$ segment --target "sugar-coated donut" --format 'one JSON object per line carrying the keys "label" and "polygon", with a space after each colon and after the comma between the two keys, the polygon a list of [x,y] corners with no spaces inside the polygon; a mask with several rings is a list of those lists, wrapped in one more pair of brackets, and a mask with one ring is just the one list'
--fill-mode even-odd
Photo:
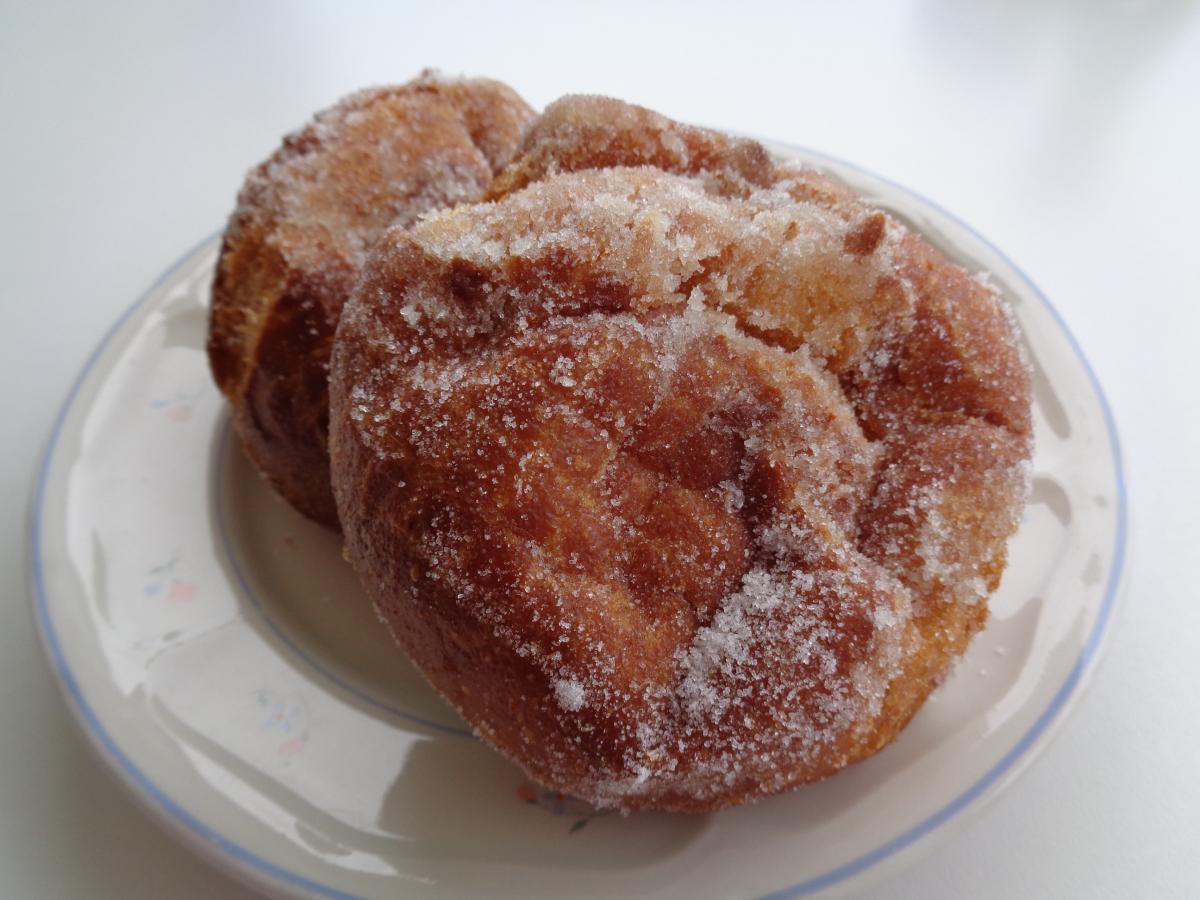
{"label": "sugar-coated donut", "polygon": [[275,155],[249,173],[225,233],[214,286],[208,349],[213,375],[231,405],[235,428],[249,456],[278,492],[304,514],[331,527],[338,524],[328,476],[328,358],[337,321],[370,246],[390,224],[407,225],[431,210],[478,198],[511,156],[533,111],[509,88],[489,80],[449,80],[428,73],[402,86],[365,90],[347,97],[286,139]]}
{"label": "sugar-coated donut", "polygon": [[1030,385],[1012,321],[997,293],[831,178],[770,156],[760,145],[679,124],[613,100],[571,97],[548,108],[483,203],[458,206],[384,235],[337,327],[330,378],[332,478],[349,557],[386,623],[426,677],[483,737],[549,787],[607,806],[696,812],[716,809],[820,779],[879,750],[898,734],[984,623],[1025,498],[1031,452]]}

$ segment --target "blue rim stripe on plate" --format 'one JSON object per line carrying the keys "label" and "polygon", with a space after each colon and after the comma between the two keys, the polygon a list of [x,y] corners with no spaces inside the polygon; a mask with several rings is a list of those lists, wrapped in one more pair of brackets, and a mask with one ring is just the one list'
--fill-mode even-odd
{"label": "blue rim stripe on plate", "polygon": [[[1077,690],[1094,662],[1109,626],[1124,568],[1127,532],[1127,495],[1120,444],[1112,412],[1095,372],[1063,317],[1031,279],[1001,250],[952,213],[914,191],[837,158],[802,148],[795,148],[811,156],[824,159],[894,187],[946,216],[991,250],[1019,275],[1051,314],[1086,372],[1102,411],[1110,443],[1117,490],[1117,524],[1111,568],[1097,619],[1077,662],[1046,709],[1001,760],[957,798],[921,822],[872,851],[821,875],[765,896],[771,900],[801,896],[833,886],[885,860],[929,835],[976,801],[1031,750],[1038,738],[1057,720],[1067,700]],[[303,877],[260,857],[207,826],[149,780],[119,748],[87,704],[63,656],[48,610],[41,559],[41,520],[46,482],[63,425],[88,374],[119,330],[165,281],[212,239],[211,235],[178,260],[116,321],[86,361],[58,412],[39,471],[31,513],[31,560],[38,622],[54,669],[95,743],[118,765],[123,775],[158,804],[162,812],[203,840],[259,874],[323,897],[348,898],[354,897]]]}

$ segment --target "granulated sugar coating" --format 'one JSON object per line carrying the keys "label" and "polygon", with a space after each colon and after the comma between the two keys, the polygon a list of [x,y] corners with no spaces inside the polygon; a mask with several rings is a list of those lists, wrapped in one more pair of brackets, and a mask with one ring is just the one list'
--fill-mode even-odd
{"label": "granulated sugar coating", "polygon": [[215,379],[231,403],[236,430],[252,460],[280,493],[303,513],[332,527],[338,524],[327,471],[328,363],[335,325],[370,247],[390,224],[408,225],[423,213],[480,197],[510,157],[533,112],[506,86],[488,80],[447,80],[428,73],[406,85],[359,91],[318,115],[309,126],[287,137],[275,155],[249,173],[226,231],[214,287],[208,351]]}
{"label": "granulated sugar coating", "polygon": [[821,174],[772,160],[758,145],[690,128],[615,101],[575,97],[549,107],[493,190],[494,202],[459,206],[385,235],[339,324],[331,376],[333,477],[349,555],[386,621],[430,681],[485,738],[547,785],[602,805],[692,811],[715,809],[821,778],[884,747],[904,725],[986,619],[986,595],[997,586],[1024,497],[1030,453],[1029,384],[1003,304],[981,281],[950,265],[918,237]]}

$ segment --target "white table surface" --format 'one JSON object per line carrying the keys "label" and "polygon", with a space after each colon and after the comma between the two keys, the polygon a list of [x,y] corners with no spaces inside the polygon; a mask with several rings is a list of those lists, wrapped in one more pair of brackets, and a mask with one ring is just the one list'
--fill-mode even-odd
{"label": "white table surface", "polygon": [[566,0],[528,7],[404,8],[397,4],[27,4],[0,3],[0,350],[3,603],[0,607],[0,898],[237,898],[251,896],[176,844],[141,813],[93,758],[69,718],[34,637],[26,580],[25,510],[32,474],[52,417],[80,365],[109,324],[167,265],[223,223],[245,170],[314,111],[358,86],[406,79],[425,66],[504,78],[538,106],[565,92],[606,92],[682,118],[804,144],[868,167],[939,201],[997,243],[1043,288],[1074,330],[1106,387],[1122,432],[1132,494],[1133,548],[1126,600],[1105,658],[1079,707],[1034,767],[961,834],[865,895],[872,897],[1163,897],[1200,895],[1200,606],[1195,568],[1200,551],[1200,426],[1195,399],[1200,377],[1200,5],[1186,2],[955,2],[783,5],[734,14],[740,4],[636,2],[576,11]]}

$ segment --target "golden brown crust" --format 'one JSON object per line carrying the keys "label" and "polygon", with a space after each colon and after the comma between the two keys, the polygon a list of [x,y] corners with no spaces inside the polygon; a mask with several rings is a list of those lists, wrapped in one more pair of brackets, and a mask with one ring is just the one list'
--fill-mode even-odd
{"label": "golden brown crust", "polygon": [[309,126],[287,137],[278,152],[249,174],[225,234],[214,288],[208,348],[213,375],[231,405],[235,427],[250,457],[278,491],[305,515],[335,528],[338,522],[328,479],[327,427],[328,417],[327,368],[335,325],[370,245],[391,224],[408,224],[428,211],[479,197],[512,154],[532,111],[507,86],[487,80],[445,80],[425,74],[407,85],[360,91],[317,116]]}
{"label": "golden brown crust", "polygon": [[332,472],[350,557],[381,613],[424,674],[488,740],[546,784],[604,805],[694,811],[715,809],[827,776],[893,740],[983,622],[1024,497],[1030,446],[1028,377],[998,296],[823,174],[773,160],[756,145],[693,129],[614,101],[585,98],[551,105],[491,192],[497,202],[448,210],[382,240],[338,329],[331,374]]}

